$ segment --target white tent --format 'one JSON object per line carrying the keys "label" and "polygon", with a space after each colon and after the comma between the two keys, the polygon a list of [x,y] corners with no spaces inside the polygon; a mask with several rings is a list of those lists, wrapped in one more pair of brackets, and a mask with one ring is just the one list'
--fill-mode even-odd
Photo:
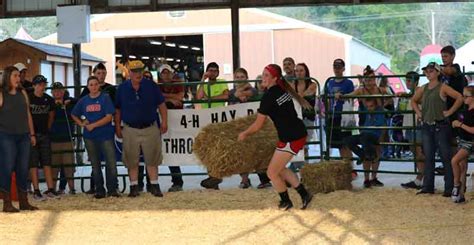
{"label": "white tent", "polygon": [[461,67],[462,70],[464,66],[465,71],[468,72],[474,72],[474,64],[471,63],[474,62],[474,39],[473,39],[461,47],[456,50],[456,56],[454,62],[454,63],[458,63]]}
{"label": "white tent", "polygon": [[27,33],[25,29],[21,26],[17,32],[15,36],[16,39],[20,39],[29,41],[33,41],[34,39]]}

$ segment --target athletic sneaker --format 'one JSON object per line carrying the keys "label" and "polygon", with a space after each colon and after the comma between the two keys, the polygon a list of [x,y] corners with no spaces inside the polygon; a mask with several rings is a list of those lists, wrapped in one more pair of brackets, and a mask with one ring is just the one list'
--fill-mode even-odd
{"label": "athletic sneaker", "polygon": [[50,189],[42,193],[45,195],[45,196],[51,199],[59,199],[60,197],[59,193],[52,189]]}
{"label": "athletic sneaker", "polygon": [[69,192],[70,195],[76,195],[76,190],[75,189],[71,189]]}
{"label": "athletic sneaker", "polygon": [[458,200],[459,202],[460,196],[461,198],[459,191],[460,187],[458,186],[454,186],[453,191],[452,189],[451,197],[452,201],[456,203]]}
{"label": "athletic sneaker", "polygon": [[460,199],[454,202],[459,204],[460,203],[465,203],[466,201],[464,196],[462,196],[459,198]]}
{"label": "athletic sneaker", "polygon": [[37,201],[45,201],[46,199],[41,193],[39,190],[35,190],[33,194],[33,199]]}
{"label": "athletic sneaker", "polygon": [[59,189],[57,193],[60,195],[65,195],[66,194],[64,189]]}
{"label": "athletic sneaker", "polygon": [[445,174],[445,170],[444,166],[440,166],[435,168],[435,173],[439,175],[443,175]]}
{"label": "athletic sneaker", "polygon": [[272,187],[272,184],[270,182],[266,182],[264,183],[260,183],[257,187],[257,189],[263,189]]}
{"label": "athletic sneaker", "polygon": [[278,206],[279,209],[282,210],[286,211],[287,210],[291,209],[293,207],[293,203],[290,201],[292,200],[286,201],[281,200]]}
{"label": "athletic sneaker", "polygon": [[312,201],[313,195],[309,193],[303,198],[302,199],[302,208],[301,208],[302,210],[306,209],[309,204]]}
{"label": "athletic sneaker", "polygon": [[356,171],[354,170],[351,172],[352,180],[355,180],[356,179],[358,175]]}
{"label": "athletic sneaker", "polygon": [[183,191],[183,187],[180,185],[173,184],[168,190],[168,192],[178,192]]}
{"label": "athletic sneaker", "polygon": [[247,182],[242,182],[239,184],[239,188],[244,189],[249,189],[247,188],[251,187],[251,183],[249,179]]}
{"label": "athletic sneaker", "polygon": [[371,180],[370,179],[371,185],[372,186],[378,187],[382,187],[385,185],[381,182],[376,178],[375,178]]}
{"label": "athletic sneaker", "polygon": [[364,187],[366,188],[370,188],[371,186],[371,181],[369,180],[365,180],[363,183]]}
{"label": "athletic sneaker", "polygon": [[409,181],[411,182],[403,183],[400,185],[404,188],[411,189],[420,189],[423,187],[418,185],[414,182],[416,181]]}

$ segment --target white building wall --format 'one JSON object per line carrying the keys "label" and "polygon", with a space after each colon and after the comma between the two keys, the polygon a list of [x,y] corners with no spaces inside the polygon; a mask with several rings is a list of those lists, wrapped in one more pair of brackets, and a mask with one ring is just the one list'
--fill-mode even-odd
{"label": "white building wall", "polygon": [[357,65],[363,67],[370,65],[375,70],[382,62],[389,68],[391,68],[391,57],[388,55],[380,51],[368,46],[360,41],[356,39],[352,38],[349,45],[350,45],[349,49],[350,55],[350,65]]}

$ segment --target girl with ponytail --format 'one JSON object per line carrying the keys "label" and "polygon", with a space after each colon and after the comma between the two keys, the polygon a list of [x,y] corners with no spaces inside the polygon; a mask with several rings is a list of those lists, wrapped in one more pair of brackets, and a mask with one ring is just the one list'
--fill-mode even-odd
{"label": "girl with ponytail", "polygon": [[300,182],[296,174],[290,170],[286,168],[287,163],[303,148],[306,142],[307,133],[304,123],[298,116],[294,107],[293,98],[297,100],[303,108],[311,108],[310,104],[293,89],[283,77],[281,69],[278,65],[270,64],[264,68],[262,76],[262,87],[266,88],[266,91],[262,98],[255,122],[247,129],[239,134],[238,140],[243,141],[250,135],[261,129],[267,117],[270,117],[274,124],[278,134],[279,141],[277,142],[276,149],[270,162],[267,173],[271,180],[275,189],[279,193],[281,200],[279,206],[280,209],[288,210],[294,206],[290,199],[287,191],[286,182],[291,184],[301,196],[302,200],[302,209],[306,209],[313,197]]}

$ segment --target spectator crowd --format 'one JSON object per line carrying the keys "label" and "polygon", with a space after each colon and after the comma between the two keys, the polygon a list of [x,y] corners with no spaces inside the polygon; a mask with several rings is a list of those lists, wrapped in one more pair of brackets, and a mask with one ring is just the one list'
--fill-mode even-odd
{"label": "spectator crowd", "polygon": [[[137,197],[145,190],[157,197],[164,197],[157,177],[163,160],[161,137],[168,129],[168,110],[183,110],[187,108],[213,108],[252,101],[262,101],[258,114],[272,116],[271,109],[262,102],[272,92],[270,78],[276,77],[275,83],[294,98],[302,98],[301,105],[309,104],[311,109],[303,109],[301,119],[306,127],[325,126],[328,150],[337,148],[341,157],[350,161],[355,154],[364,171],[363,187],[367,188],[385,186],[377,176],[381,160],[385,157],[400,157],[401,153],[411,152],[415,159],[418,174],[413,181],[402,183],[401,187],[418,189],[417,194],[434,194],[434,179],[436,172],[444,176],[443,196],[450,197],[455,204],[465,202],[467,162],[473,150],[474,134],[474,84],[469,84],[458,64],[454,64],[455,50],[451,45],[441,49],[442,64],[431,62],[421,69],[429,82],[419,87],[420,74],[412,70],[405,74],[406,92],[395,94],[385,78],[378,76],[372,67],[366,66],[356,84],[344,75],[346,64],[340,57],[332,62],[334,75],[320,88],[311,78],[310,70],[305,63],[297,63],[289,56],[282,61],[283,69],[267,66],[262,74],[270,77],[258,77],[252,82],[245,68],[234,70],[233,81],[228,84],[219,78],[219,65],[214,62],[207,64],[200,84],[193,91],[171,65],[161,64],[156,79],[140,60],[128,61],[126,80],[117,86],[106,83],[107,71],[102,62],[95,66],[79,98],[72,98],[61,82],[51,82],[41,74],[35,75],[31,81],[25,80],[28,69],[22,62],[5,68],[0,86],[0,193],[4,200],[3,212],[19,212],[10,201],[11,175],[15,171],[20,210],[33,210],[38,209],[28,202],[28,195],[38,201],[57,199],[66,193],[77,194],[74,178],[77,160],[74,151],[83,141],[92,168],[90,188],[86,193],[98,198],[119,197],[115,145],[115,137],[123,139],[122,162],[127,168],[129,179],[129,197]],[[180,166],[169,166],[173,182],[168,192],[183,191],[183,183]],[[258,189],[271,187],[277,179],[274,171],[258,172],[259,181]],[[222,179],[210,176],[200,183],[203,188],[218,189]],[[291,178],[287,185],[293,185],[309,204],[310,198],[298,181]],[[241,173],[240,189],[253,187],[248,173]],[[407,142],[413,145],[407,148],[388,146],[381,142]],[[322,139],[313,129],[307,129],[305,140]],[[43,170],[46,189],[40,190],[39,168]],[[390,130],[388,126],[405,126],[413,129]],[[442,161],[442,167],[435,167],[437,153]],[[102,169],[102,162],[105,162],[105,179]],[[349,109],[359,113],[345,114]],[[303,150],[308,156],[308,146]],[[288,208],[292,206],[287,202],[284,206]],[[140,165],[142,155],[144,166]],[[358,125],[359,131],[353,130]]]}

